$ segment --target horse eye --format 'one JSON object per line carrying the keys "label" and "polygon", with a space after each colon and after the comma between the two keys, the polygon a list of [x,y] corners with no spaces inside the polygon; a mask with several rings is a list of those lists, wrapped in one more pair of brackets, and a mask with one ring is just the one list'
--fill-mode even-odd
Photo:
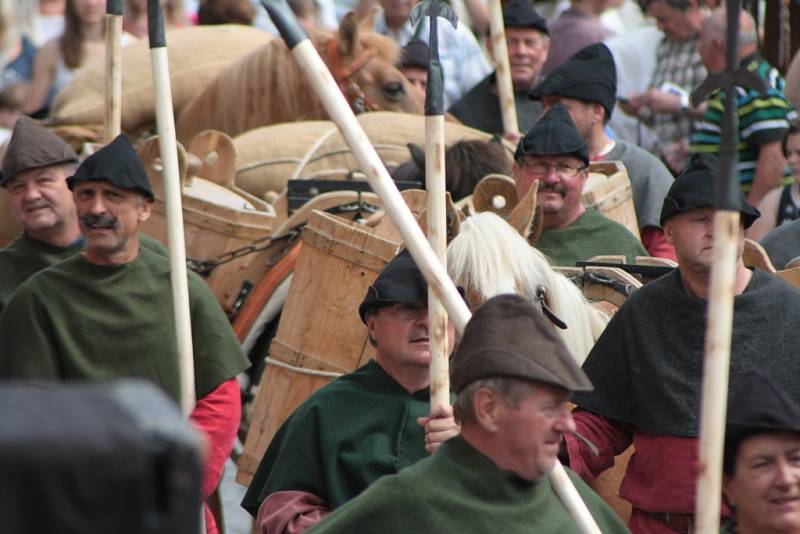
{"label": "horse eye", "polygon": [[385,95],[388,99],[397,101],[402,99],[405,95],[405,89],[402,82],[392,82],[383,86],[383,91]]}

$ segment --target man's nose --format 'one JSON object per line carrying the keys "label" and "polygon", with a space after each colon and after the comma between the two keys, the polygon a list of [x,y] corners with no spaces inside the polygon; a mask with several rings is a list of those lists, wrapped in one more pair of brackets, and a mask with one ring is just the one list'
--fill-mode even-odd
{"label": "man's nose", "polygon": [[800,481],[800,468],[795,466],[784,458],[777,461],[775,481],[777,484],[784,487],[798,484]]}
{"label": "man's nose", "polygon": [[24,199],[27,201],[31,201],[36,200],[42,197],[41,192],[36,184],[32,183],[33,184],[29,184],[25,187],[24,194]]}
{"label": "man's nose", "polygon": [[564,406],[559,409],[558,417],[554,426],[557,431],[563,434],[575,432],[576,428],[576,424],[572,416],[572,412],[569,406]]}

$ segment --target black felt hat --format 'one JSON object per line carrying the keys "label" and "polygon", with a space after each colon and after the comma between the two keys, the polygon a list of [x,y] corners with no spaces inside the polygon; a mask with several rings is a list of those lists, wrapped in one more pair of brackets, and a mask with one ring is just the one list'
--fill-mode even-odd
{"label": "black felt hat", "polygon": [[567,109],[562,104],[556,104],[549,109],[525,135],[519,142],[514,155],[515,160],[520,160],[523,155],[573,155],[582,161],[585,165],[589,165],[589,156],[587,144],[578,131]]}
{"label": "black felt hat", "polygon": [[366,313],[376,308],[397,303],[413,303],[426,302],[428,297],[428,286],[424,277],[406,248],[386,265],[373,284],[368,288],[367,293],[359,307],[359,315],[362,321],[366,323]]}
{"label": "black felt hat", "polygon": [[733,465],[741,441],[754,434],[787,432],[800,434],[800,405],[774,382],[768,375],[756,370],[749,370],[741,377],[729,400],[726,425],[725,458],[726,466]]}
{"label": "black felt hat", "polygon": [[609,116],[612,114],[616,101],[617,85],[616,69],[613,57],[608,47],[601,43],[597,43],[588,46],[579,51],[568,60],[553,71],[538,85],[530,91],[529,98],[540,101],[545,95],[556,95],[591,102],[598,103],[604,107]]}
{"label": "black felt hat", "polygon": [[2,163],[2,171],[0,175],[0,185],[4,185],[21,172],[31,169],[66,163],[78,163],[78,157],[74,150],[59,137],[27,116],[22,116],[16,123]]}
{"label": "black felt hat", "polygon": [[541,16],[536,10],[530,0],[511,0],[505,6],[503,10],[504,27],[529,28],[534,29],[544,34],[549,35],[546,19]]}
{"label": "black felt hat", "polygon": [[591,391],[593,387],[589,379],[554,330],[550,322],[526,299],[518,295],[506,294],[490,298],[475,312],[466,327],[460,344],[453,357],[452,384],[455,391],[460,392],[469,384],[478,379],[494,377],[507,377],[546,383],[574,391]]}
{"label": "black felt hat", "polygon": [[121,188],[137,190],[152,200],[154,197],[148,176],[142,163],[127,136],[120,134],[110,143],[103,147],[83,161],[73,176],[67,179],[68,186],[72,190],[77,182],[85,181],[106,180]]}
{"label": "black felt hat", "polygon": [[414,37],[401,49],[400,66],[404,68],[414,67],[428,71],[429,62],[429,46],[423,41]]}
{"label": "black felt hat", "polygon": [[[694,154],[688,166],[674,182],[670,188],[664,200],[660,220],[662,226],[670,218],[680,213],[698,208],[714,206],[714,178],[717,173],[717,158],[708,154]],[[760,215],[759,211],[747,202],[744,196],[740,191],[739,196],[741,218],[746,228],[750,227]]]}

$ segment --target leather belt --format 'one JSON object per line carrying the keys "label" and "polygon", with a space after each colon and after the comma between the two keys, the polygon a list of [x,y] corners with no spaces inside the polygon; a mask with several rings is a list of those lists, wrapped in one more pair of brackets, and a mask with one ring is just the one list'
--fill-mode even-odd
{"label": "leather belt", "polygon": [[659,513],[646,511],[641,509],[636,509],[646,515],[663,523],[672,530],[684,534],[690,534],[693,532],[694,518],[694,514],[686,513],[677,513],[663,512]]}

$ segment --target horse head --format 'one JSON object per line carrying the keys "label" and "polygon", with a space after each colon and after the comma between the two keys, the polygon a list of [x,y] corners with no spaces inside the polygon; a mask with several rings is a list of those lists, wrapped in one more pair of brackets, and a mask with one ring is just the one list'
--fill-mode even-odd
{"label": "horse head", "polygon": [[423,104],[411,90],[409,82],[395,65],[399,54],[399,49],[391,39],[369,31],[360,26],[354,14],[350,12],[342,20],[337,34],[324,45],[322,56],[354,112],[359,113],[365,111],[387,110],[421,114],[423,110]]}

